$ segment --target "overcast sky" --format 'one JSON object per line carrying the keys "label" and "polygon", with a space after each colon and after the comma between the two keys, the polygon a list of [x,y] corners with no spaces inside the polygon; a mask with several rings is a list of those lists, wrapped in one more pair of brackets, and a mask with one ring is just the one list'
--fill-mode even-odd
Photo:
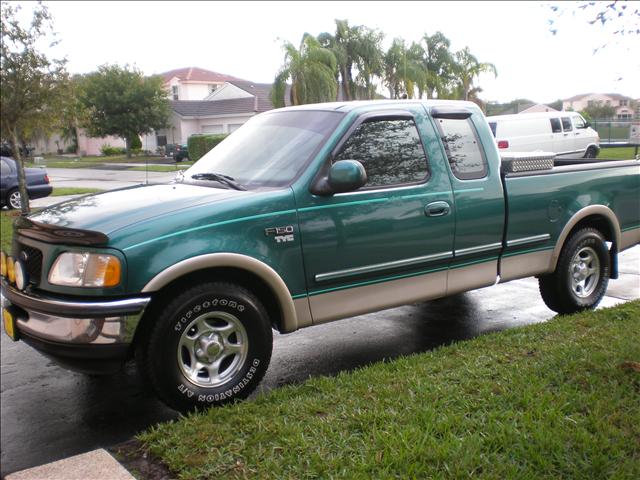
{"label": "overcast sky", "polygon": [[[336,18],[348,20],[351,25],[365,25],[385,32],[384,48],[388,47],[394,37],[402,37],[409,43],[440,30],[451,40],[453,51],[468,46],[480,61],[494,63],[499,76],[483,75],[478,83],[483,89],[481,99],[505,102],[517,98],[527,98],[543,103],[588,92],[619,93],[636,98],[640,98],[640,36],[613,35],[614,26],[589,25],[575,2],[565,2],[560,6],[566,10],[556,23],[558,34],[550,34],[548,20],[553,17],[548,3],[536,2],[172,2],[88,2],[45,2],[54,17],[54,25],[61,42],[50,54],[67,57],[71,73],[87,73],[106,63],[134,64],[146,74],[158,73],[180,67],[195,66],[258,82],[271,82],[283,60],[282,39],[298,45],[304,32],[316,35],[325,31],[334,32]],[[24,16],[33,9],[33,3],[11,2],[22,4]],[[627,2],[630,9],[640,8],[640,2]],[[594,54],[593,50],[603,44],[608,46]],[[634,19],[627,14],[622,20],[628,23]]]}

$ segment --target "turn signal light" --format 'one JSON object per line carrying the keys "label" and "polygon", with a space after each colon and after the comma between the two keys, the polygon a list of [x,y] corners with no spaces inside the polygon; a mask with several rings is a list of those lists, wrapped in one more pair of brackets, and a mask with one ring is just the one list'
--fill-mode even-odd
{"label": "turn signal light", "polygon": [[5,277],[7,276],[7,256],[3,250],[1,253],[0,251],[0,276]]}
{"label": "turn signal light", "polygon": [[7,257],[6,263],[7,277],[10,283],[14,283],[15,281],[15,275],[14,260],[11,256]]}

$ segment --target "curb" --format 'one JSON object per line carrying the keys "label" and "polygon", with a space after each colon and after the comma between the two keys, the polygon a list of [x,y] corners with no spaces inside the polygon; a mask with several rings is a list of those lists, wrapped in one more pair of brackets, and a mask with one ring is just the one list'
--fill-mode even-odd
{"label": "curb", "polygon": [[6,476],[4,480],[106,480],[136,480],[113,456],[103,449],[99,449],[43,465],[12,473]]}

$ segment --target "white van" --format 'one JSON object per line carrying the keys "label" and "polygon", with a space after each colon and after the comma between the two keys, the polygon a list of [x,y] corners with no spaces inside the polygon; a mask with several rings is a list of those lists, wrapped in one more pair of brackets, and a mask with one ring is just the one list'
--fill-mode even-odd
{"label": "white van", "polygon": [[526,152],[537,151],[554,152],[558,156],[567,155],[583,156],[587,158],[595,158],[599,151],[599,135],[578,112],[547,112],[503,115],[486,117],[501,152]]}

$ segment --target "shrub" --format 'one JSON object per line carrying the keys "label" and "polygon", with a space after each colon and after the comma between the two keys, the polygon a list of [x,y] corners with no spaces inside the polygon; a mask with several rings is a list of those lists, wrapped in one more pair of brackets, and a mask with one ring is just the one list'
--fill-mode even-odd
{"label": "shrub", "polygon": [[131,140],[131,146],[130,146],[132,151],[135,150],[141,150],[142,148],[142,143],[140,139],[137,135],[134,135],[132,139]]}
{"label": "shrub", "polygon": [[65,153],[70,154],[74,154],[76,153],[78,148],[77,144],[73,143],[65,148]]}
{"label": "shrub", "polygon": [[113,147],[107,144],[106,144],[102,146],[100,150],[102,154],[106,156],[121,155],[126,153],[126,149],[122,147]]}
{"label": "shrub", "polygon": [[196,134],[189,137],[188,143],[189,160],[196,162],[219,143],[227,137],[227,134]]}

